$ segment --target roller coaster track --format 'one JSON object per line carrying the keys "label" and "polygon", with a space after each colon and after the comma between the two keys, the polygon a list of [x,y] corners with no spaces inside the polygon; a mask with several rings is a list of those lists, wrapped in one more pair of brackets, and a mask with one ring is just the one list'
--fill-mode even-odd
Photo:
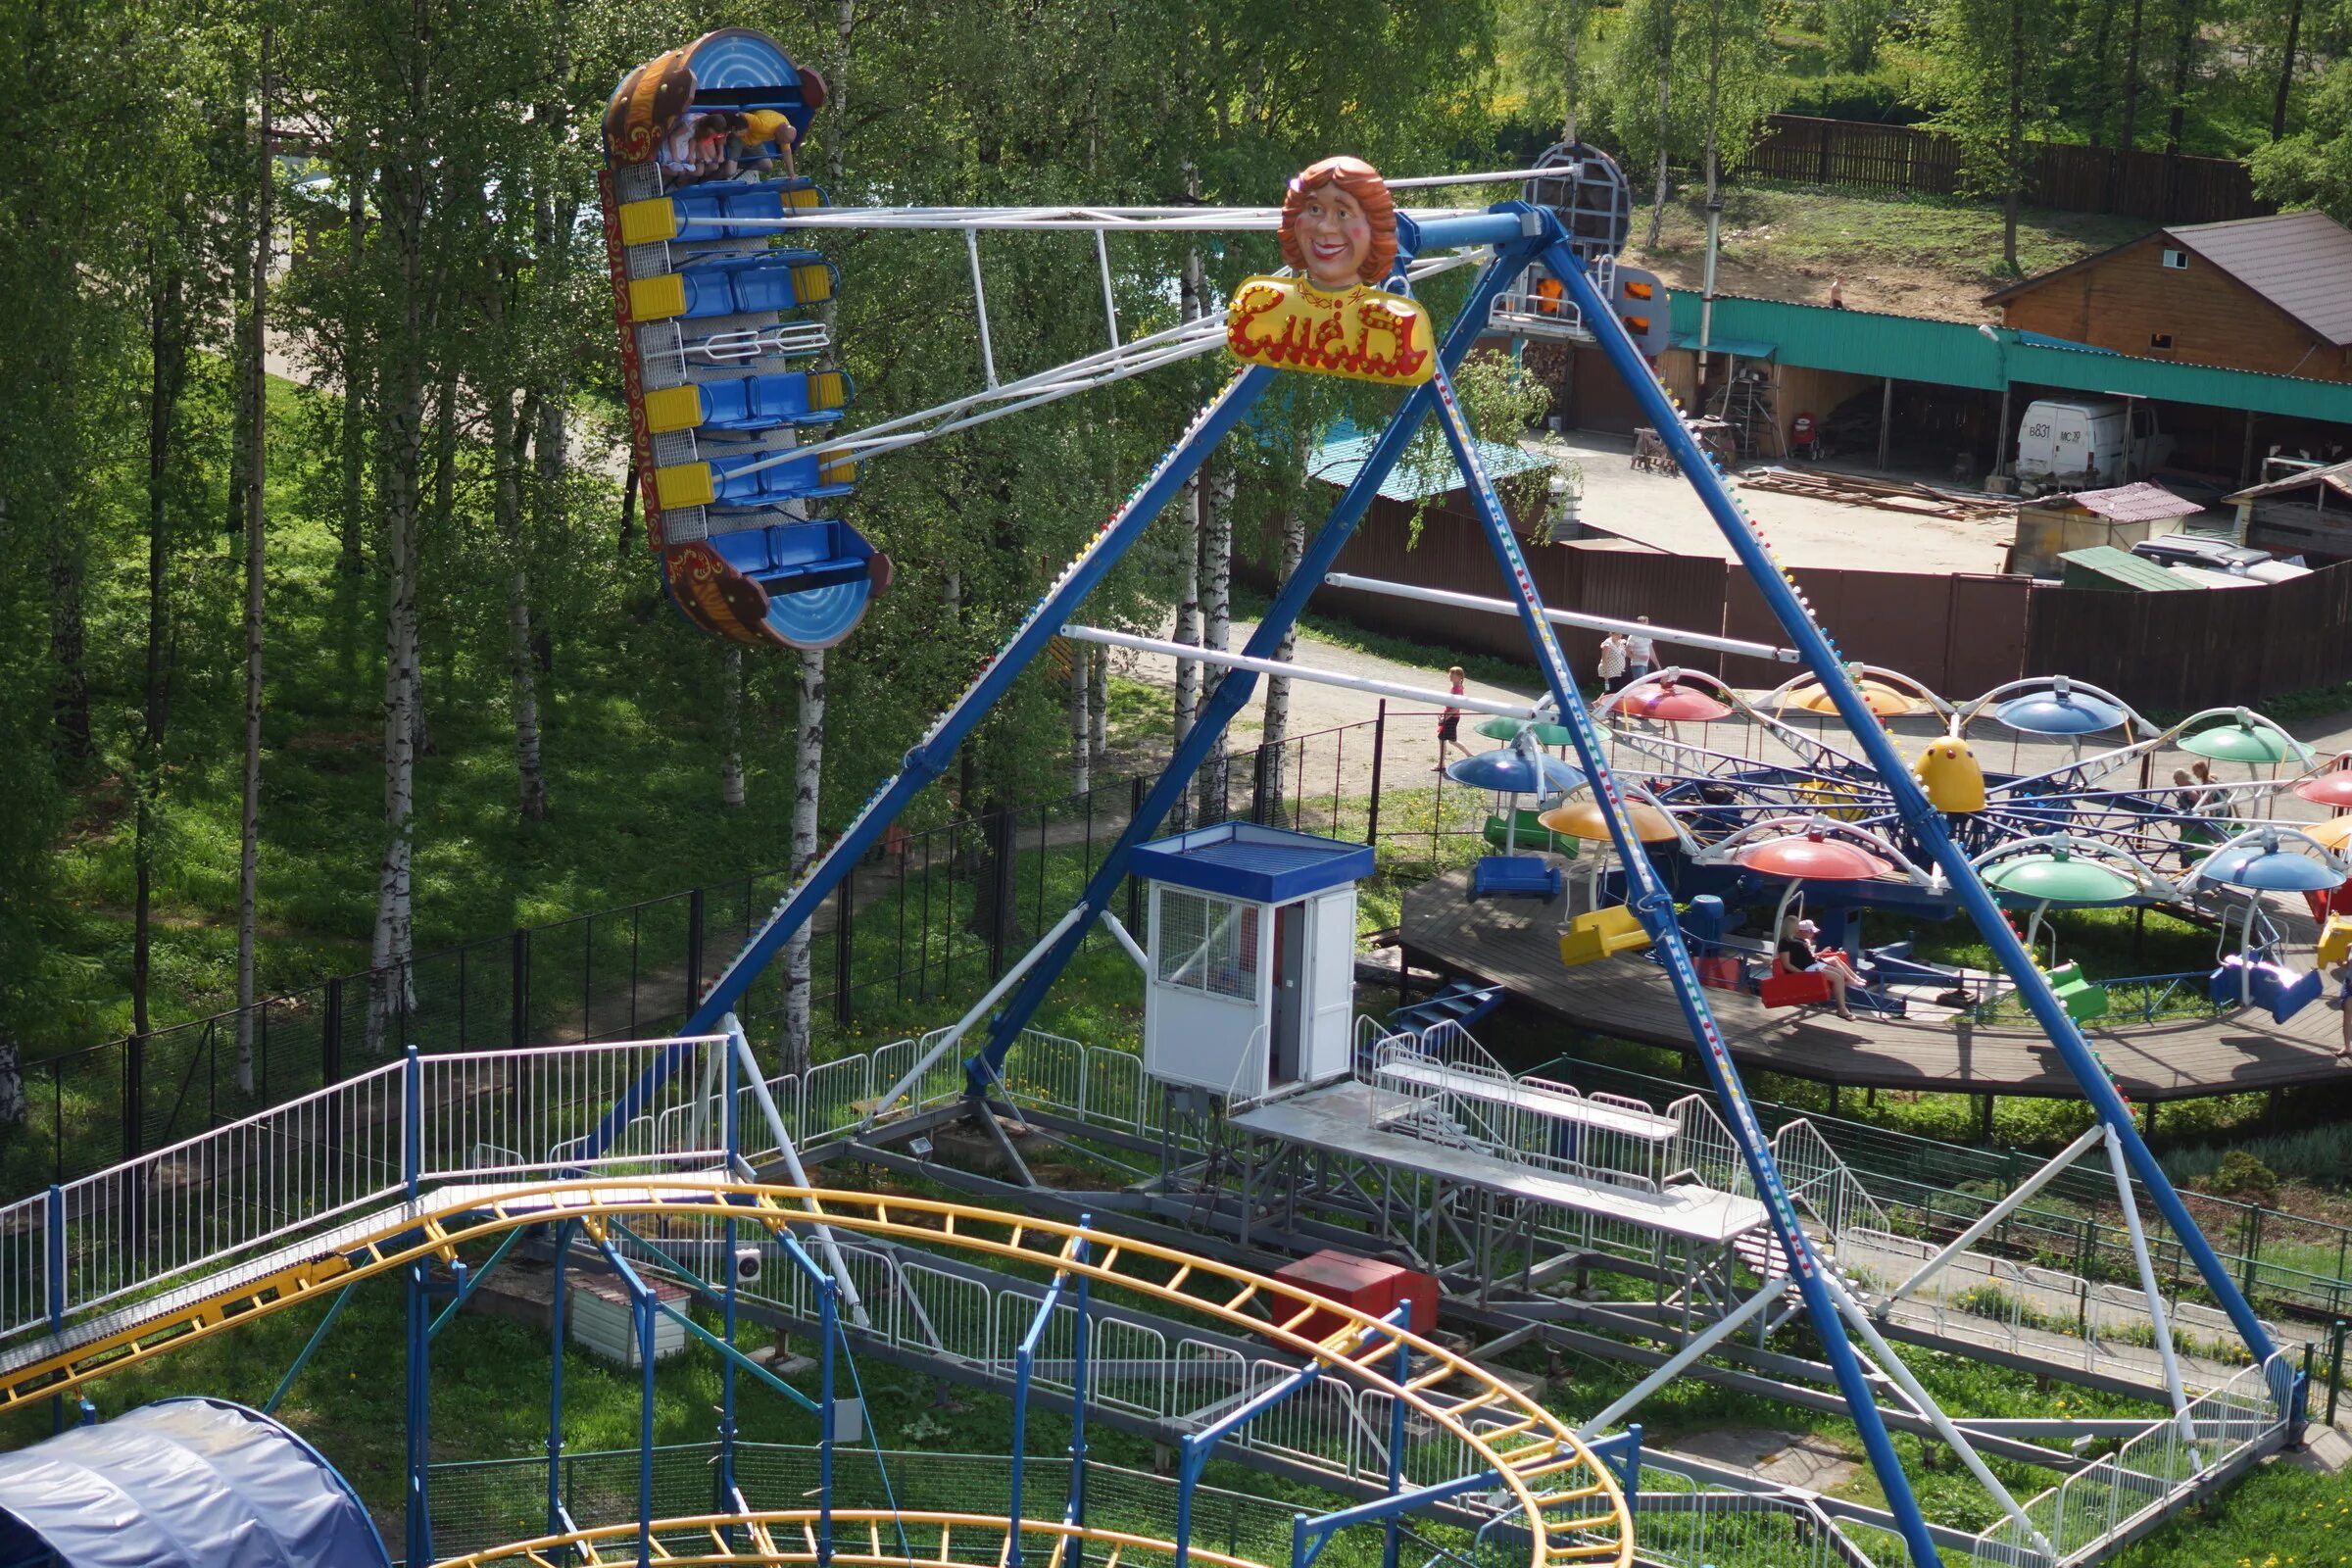
{"label": "roller coaster track", "polygon": [[[1277,1280],[1181,1250],[1080,1225],[935,1200],[670,1175],[473,1186],[358,1217],[270,1271],[210,1295],[199,1288],[155,1298],[151,1314],[132,1308],[109,1332],[33,1356],[0,1373],[0,1411],[6,1411],[305,1302],[315,1297],[431,1257],[454,1262],[460,1250],[526,1227],[572,1223],[600,1238],[615,1219],[754,1223],[779,1236],[813,1224],[1089,1277],[1099,1284],[1206,1316],[1269,1341],[1367,1389],[1392,1396],[1468,1446],[1511,1494],[1534,1542],[1531,1568],[1556,1563],[1631,1564],[1634,1537],[1624,1498],[1613,1476],[1560,1418],[1483,1368],[1398,1327]],[[678,1557],[677,1561],[760,1563],[800,1559],[772,1554]],[[1297,1332],[1314,1317],[1343,1319],[1340,1329],[1317,1341]],[[1421,1368],[1399,1382],[1388,1375],[1401,1346]]]}
{"label": "roller coaster track", "polygon": [[[852,1568],[1000,1568],[1008,1561],[1012,1523],[1003,1516],[907,1510],[835,1509],[830,1517],[835,1536],[828,1562]],[[810,1509],[687,1516],[653,1523],[654,1561],[683,1565],[775,1565],[818,1562],[819,1511]],[[492,1565],[525,1563],[541,1568],[576,1568],[636,1562],[640,1527],[631,1521],[522,1541],[442,1560],[433,1568],[488,1568]],[[1096,1547],[1104,1568],[1120,1568],[1176,1557],[1173,1542],[1048,1519],[1023,1518],[1019,1534],[1044,1538],[1037,1568],[1061,1568],[1074,1548]],[[934,1552],[888,1551],[884,1542],[909,1528],[938,1540]],[[1250,1559],[1192,1546],[1189,1559],[1215,1568],[1258,1568]]]}

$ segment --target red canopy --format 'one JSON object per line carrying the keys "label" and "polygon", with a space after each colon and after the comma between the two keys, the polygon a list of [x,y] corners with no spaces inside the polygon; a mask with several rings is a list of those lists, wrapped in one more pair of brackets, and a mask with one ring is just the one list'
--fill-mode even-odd
{"label": "red canopy", "polygon": [[1662,721],[1709,721],[1725,717],[1733,711],[1730,706],[1703,692],[1671,683],[1625,692],[1611,703],[1611,710],[1628,716]]}
{"label": "red canopy", "polygon": [[1738,851],[1733,858],[1740,866],[1773,875],[1809,880],[1866,880],[1893,872],[1891,863],[1852,843],[1814,833],[1788,836],[1746,845]]}

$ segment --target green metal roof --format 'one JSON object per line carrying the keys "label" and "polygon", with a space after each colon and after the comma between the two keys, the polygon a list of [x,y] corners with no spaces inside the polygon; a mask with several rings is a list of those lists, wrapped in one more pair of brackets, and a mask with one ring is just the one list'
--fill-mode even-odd
{"label": "green metal roof", "polygon": [[2058,559],[2066,564],[2112,580],[2126,588],[2142,591],[2201,591],[2198,585],[2174,574],[2157,563],[2112,546],[2095,546],[2062,553]]}
{"label": "green metal roof", "polygon": [[[2147,359],[1988,326],[1718,295],[1711,329],[1719,346],[1732,339],[1770,343],[1780,364],[1996,391],[2010,385],[2162,401],[2352,423],[2352,383],[2318,380]],[[1695,292],[1672,290],[1674,320],[1695,328],[1700,303]]]}
{"label": "green metal roof", "polygon": [[[1448,452],[1440,464],[1417,467],[1408,457],[1394,466],[1377,493],[1398,502],[1411,502],[1464,488],[1466,482]],[[1353,481],[1376,441],[1374,436],[1351,436],[1328,442],[1315,451],[1307,468],[1311,476],[1343,487]],[[1474,445],[1490,481],[1547,466],[1547,461],[1517,447],[1480,440]]]}
{"label": "green metal roof", "polygon": [[[1765,341],[1728,338],[1719,333],[1714,335],[1709,345],[1710,352],[1753,360],[1771,359],[1775,355],[1776,345]],[[1670,346],[1677,349],[1695,350],[1699,347],[1698,332],[1694,328],[1686,331],[1678,330],[1671,333]]]}

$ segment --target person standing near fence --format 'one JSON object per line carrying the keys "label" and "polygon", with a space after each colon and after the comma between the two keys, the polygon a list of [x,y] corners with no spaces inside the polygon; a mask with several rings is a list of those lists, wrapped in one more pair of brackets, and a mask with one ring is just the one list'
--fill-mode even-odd
{"label": "person standing near fence", "polygon": [[1613,631],[1604,636],[1599,646],[1597,670],[1604,693],[1615,693],[1625,685],[1628,658],[1627,640],[1622,634]]}
{"label": "person standing near fence", "polygon": [[[1446,763],[1448,750],[1459,750],[1465,759],[1473,754],[1457,739],[1462,711],[1456,707],[1449,705],[1442,710],[1438,723],[1439,757],[1435,771],[1443,772]],[[1450,666],[1447,671],[1450,694],[1457,697],[1464,695],[1466,676],[1462,666]]]}
{"label": "person standing near fence", "polygon": [[1625,644],[1629,685],[1648,675],[1656,663],[1655,643],[1648,631],[1649,616],[1643,615],[1637,618],[1642,629],[1627,636]]}

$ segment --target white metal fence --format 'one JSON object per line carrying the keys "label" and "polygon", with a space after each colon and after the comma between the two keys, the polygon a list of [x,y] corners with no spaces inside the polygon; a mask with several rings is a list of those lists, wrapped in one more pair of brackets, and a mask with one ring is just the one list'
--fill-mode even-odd
{"label": "white metal fence", "polygon": [[[413,1179],[421,1200],[454,1184],[494,1174],[505,1182],[580,1171],[708,1168],[725,1157],[725,1126],[710,1111],[725,1100],[706,1087],[723,1083],[725,1039],[710,1037],[414,1057],[385,1064],[333,1086],[0,1209],[0,1349],[161,1291],[224,1288],[242,1272],[266,1272],[272,1250],[317,1236],[406,1194]],[[638,1093],[657,1061],[673,1068],[661,1087]]]}
{"label": "white metal fence", "polygon": [[[2282,1351],[2260,1366],[2248,1366],[2226,1385],[2192,1401],[2177,1419],[2157,1426],[2025,1504],[2025,1514],[2057,1552],[2056,1564],[2083,1563],[2105,1549],[2134,1525],[2178,1501],[2205,1476],[2242,1454],[2251,1446],[2275,1442],[2286,1422],[2294,1372]],[[2049,1558],[2024,1539],[2017,1521],[2006,1519],[1978,1538],[1977,1556],[2021,1568],[2056,1568]]]}

